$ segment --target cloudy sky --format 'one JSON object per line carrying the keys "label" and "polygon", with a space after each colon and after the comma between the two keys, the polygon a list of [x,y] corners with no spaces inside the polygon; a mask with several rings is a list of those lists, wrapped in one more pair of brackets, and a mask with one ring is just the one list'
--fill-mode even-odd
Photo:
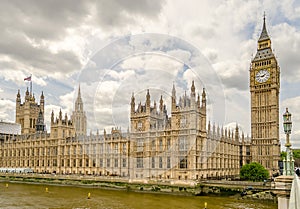
{"label": "cloudy sky", "polygon": [[[22,100],[29,83],[23,79],[32,74],[33,90],[37,99],[44,90],[46,101],[45,119],[49,130],[50,113],[53,109],[57,115],[59,109],[71,115],[80,83],[84,106],[88,119],[88,129],[93,131],[107,129],[117,126],[125,131],[129,125],[128,111],[131,96],[134,91],[136,101],[144,103],[146,90],[150,90],[152,102],[158,101],[161,94],[169,108],[171,88],[174,83],[179,96],[189,91],[192,80],[195,81],[197,92],[201,93],[204,87],[208,92],[208,120],[221,126],[234,126],[237,122],[245,133],[250,133],[249,69],[251,58],[255,55],[257,43],[262,27],[264,10],[266,14],[267,29],[272,41],[272,46],[281,67],[280,116],[287,106],[293,115],[293,133],[291,137],[293,145],[300,148],[300,113],[296,110],[300,105],[300,94],[298,90],[300,85],[300,2],[295,0],[267,1],[215,0],[174,1],[168,0],[117,0],[81,1],[61,0],[45,1],[31,0],[25,1],[3,0],[0,4],[0,120],[13,122],[15,117],[15,99],[18,88],[21,92]],[[281,139],[285,137],[280,123]]]}

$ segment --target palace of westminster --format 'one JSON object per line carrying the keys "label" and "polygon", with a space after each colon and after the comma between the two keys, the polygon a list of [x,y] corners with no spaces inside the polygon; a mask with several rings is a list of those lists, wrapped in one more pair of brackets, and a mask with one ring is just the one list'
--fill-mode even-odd
{"label": "palace of westminster", "polygon": [[271,48],[271,41],[268,35],[264,18],[263,27],[258,43],[256,56],[252,59],[249,78],[251,99],[251,137],[246,137],[239,130],[238,126],[233,130],[224,129],[210,124],[207,120],[206,93],[204,89],[197,93],[193,81],[189,93],[178,98],[176,94],[176,88],[173,84],[171,96],[171,115],[167,114],[166,106],[162,96],[157,104],[151,101],[149,89],[146,94],[145,103],[136,103],[133,93],[130,103],[130,129],[125,133],[114,127],[109,133],[105,130],[101,133],[86,135],[87,121],[79,88],[74,110],[71,116],[63,115],[61,111],[56,116],[52,110],[50,133],[46,131],[44,123],[44,115],[45,99],[43,93],[41,94],[39,104],[32,93],[26,90],[24,103],[21,99],[19,90],[16,99],[16,110],[15,125],[1,122],[1,126],[13,129],[17,123],[21,128],[21,133],[16,134],[0,131],[0,168],[16,169],[23,168],[29,168],[38,173],[77,174],[104,176],[116,176],[129,179],[149,179],[192,180],[212,178],[225,178],[239,176],[239,172],[242,165],[252,162],[258,162],[268,169],[271,175],[279,171],[278,162],[280,158],[279,123],[279,101],[280,69]]}

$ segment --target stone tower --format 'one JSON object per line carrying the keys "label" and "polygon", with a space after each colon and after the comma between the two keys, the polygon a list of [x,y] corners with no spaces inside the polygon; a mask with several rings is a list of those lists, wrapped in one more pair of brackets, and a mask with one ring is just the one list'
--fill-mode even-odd
{"label": "stone tower", "polygon": [[39,104],[35,101],[35,97],[34,94],[29,93],[28,88],[27,89],[25,95],[25,100],[22,104],[21,102],[21,98],[19,89],[18,91],[16,99],[16,117],[15,122],[21,124],[21,132],[22,134],[26,134],[35,133],[36,131],[36,125],[40,112],[41,116],[39,116],[44,118],[44,98],[43,91],[40,97],[40,104]]}
{"label": "stone tower", "polygon": [[251,112],[251,121],[252,161],[259,162],[266,168],[269,170],[270,174],[274,173],[278,171],[278,162],[280,158],[279,126],[279,99],[280,77],[280,69],[275,56],[272,51],[270,37],[268,36],[264,15],[263,22],[263,26],[261,34],[258,41],[257,53],[251,62],[250,73]]}
{"label": "stone tower", "polygon": [[75,104],[75,109],[73,112],[72,116],[72,120],[75,126],[75,129],[76,135],[86,135],[87,124],[86,120],[86,116],[85,112],[83,108],[83,102],[81,96],[80,85],[78,89],[78,95]]}

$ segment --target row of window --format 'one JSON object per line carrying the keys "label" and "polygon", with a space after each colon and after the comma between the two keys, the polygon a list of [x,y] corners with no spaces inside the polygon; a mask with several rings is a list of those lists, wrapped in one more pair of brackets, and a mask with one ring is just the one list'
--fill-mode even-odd
{"label": "row of window", "polygon": [[[187,157],[179,157],[179,167],[182,168],[187,168]],[[144,158],[142,157],[138,157],[136,160],[136,168],[144,168]],[[158,157],[158,168],[164,168],[163,159],[162,157]],[[151,168],[156,168],[156,159],[157,158],[153,157],[151,159]],[[168,157],[166,159],[166,168],[171,168],[171,159],[172,158]]]}
{"label": "row of window", "polygon": [[[54,166],[54,167],[58,166],[58,164],[57,159],[53,159],[51,165],[51,160],[31,160],[31,165],[29,160],[12,161],[6,162],[4,166],[26,166],[30,167],[39,166]],[[83,165],[84,160],[82,159],[77,159],[79,160],[73,159],[62,159],[61,162],[61,166],[64,167],[82,167]],[[106,162],[106,167],[111,167],[111,161],[113,161],[113,167],[118,168],[119,166],[119,159],[107,159]],[[85,159],[85,167],[97,167],[97,163],[95,159],[94,159],[90,161],[89,159]],[[123,168],[127,167],[127,159],[123,157],[122,162],[122,166]],[[99,159],[99,167],[104,167],[104,163],[103,159]]]}

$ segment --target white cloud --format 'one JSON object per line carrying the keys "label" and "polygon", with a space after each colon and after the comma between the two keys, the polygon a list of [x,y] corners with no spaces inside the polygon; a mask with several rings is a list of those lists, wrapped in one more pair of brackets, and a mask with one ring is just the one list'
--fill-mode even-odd
{"label": "white cloud", "polygon": [[1,98],[0,99],[0,120],[8,122],[15,122],[15,103],[10,100],[5,99]]}
{"label": "white cloud", "polygon": [[[280,98],[291,98],[282,102],[283,105],[298,104],[299,93],[291,88],[299,88],[300,72],[298,55],[300,54],[300,37],[299,28],[300,6],[298,2],[286,0],[280,1],[240,1],[236,0],[198,1],[146,1],[142,4],[135,0],[118,0],[93,2],[79,1],[75,4],[69,0],[63,1],[40,2],[32,1],[20,2],[2,1],[0,11],[2,15],[0,25],[3,29],[0,33],[0,78],[1,82],[0,89],[5,90],[4,98],[14,99],[16,91],[6,89],[22,89],[27,84],[22,80],[32,73],[34,84],[46,94],[46,107],[57,109],[61,106],[68,114],[72,111],[76,95],[73,86],[81,83],[82,96],[89,120],[89,128],[93,129],[111,126],[111,117],[125,126],[126,113],[132,92],[136,93],[138,99],[144,102],[144,92],[148,87],[153,93],[153,100],[161,94],[168,95],[176,76],[180,77],[180,84],[177,88],[179,96],[186,88],[190,88],[191,80],[198,79],[197,86],[206,86],[211,112],[215,103],[222,104],[219,109],[227,114],[225,122],[213,115],[207,116],[213,121],[220,123],[238,122],[248,131],[250,124],[249,116],[250,112],[249,104],[248,73],[251,55],[256,52],[257,39],[261,31],[263,10],[266,11],[267,28],[281,68],[282,81]],[[200,58],[193,58],[195,51],[183,50],[182,43],[171,37],[178,37],[201,51],[210,63],[199,62]],[[94,109],[101,111],[101,121],[93,121]],[[183,63],[194,63],[191,70],[183,71]],[[296,125],[299,119],[295,110],[295,134],[300,128]],[[118,102],[124,105],[124,111],[121,113],[117,106]],[[223,86],[226,94],[226,108],[221,101],[224,97]],[[153,33],[169,34],[168,38],[151,34]],[[9,115],[13,108],[2,116],[8,118],[15,118]],[[123,44],[111,45],[111,43],[119,39]],[[97,61],[97,52],[104,52]],[[116,119],[117,114],[121,115],[122,121]],[[48,122],[50,116],[45,115]],[[292,110],[297,105],[291,105]],[[292,83],[292,86],[284,83]]]}

